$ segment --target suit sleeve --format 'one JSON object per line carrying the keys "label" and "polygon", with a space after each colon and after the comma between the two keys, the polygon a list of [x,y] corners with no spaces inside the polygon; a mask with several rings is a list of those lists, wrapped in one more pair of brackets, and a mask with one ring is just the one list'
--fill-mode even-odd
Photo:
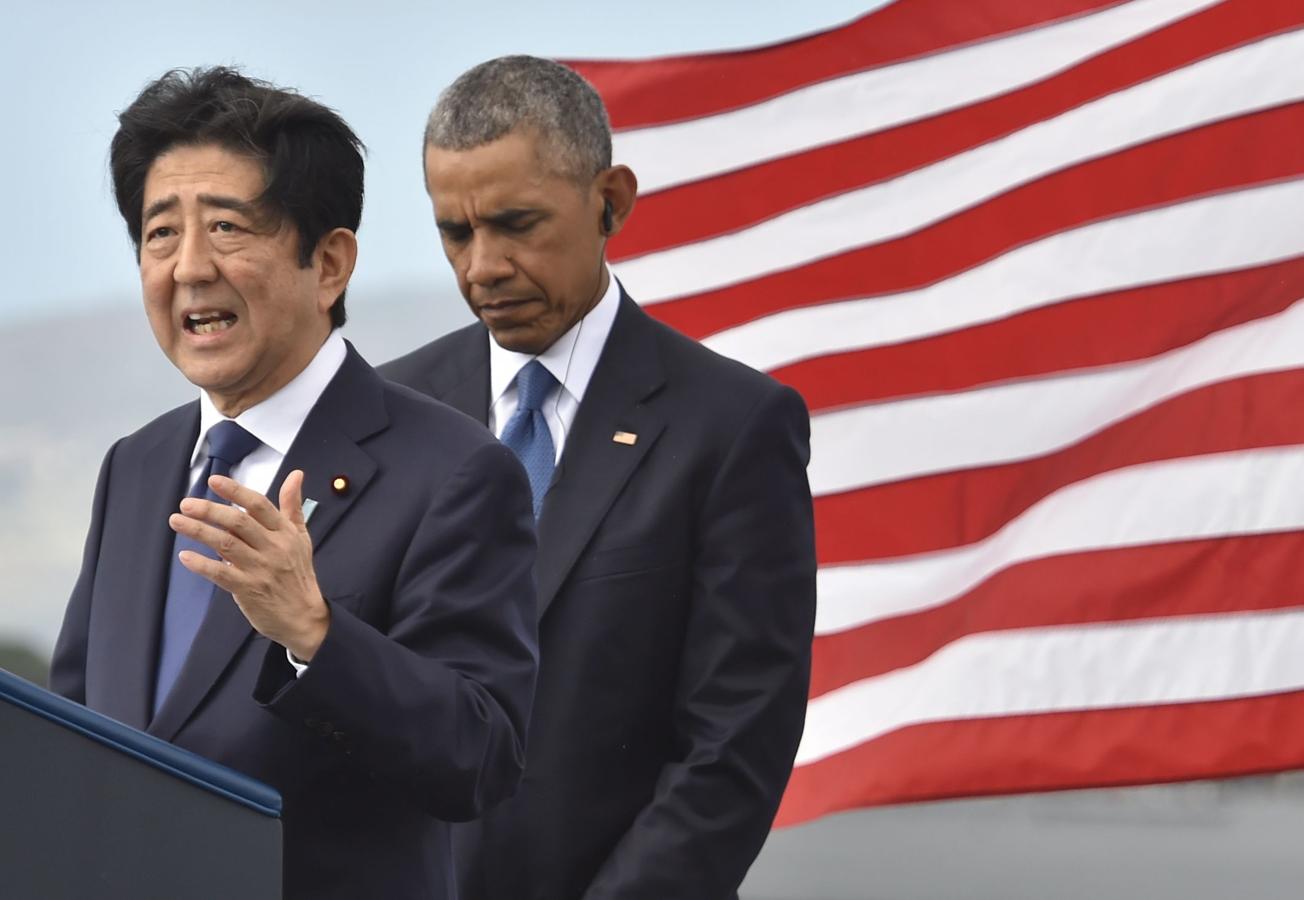
{"label": "suit sleeve", "polygon": [[85,543],[80,571],[69,600],[52,658],[48,684],[49,690],[80,703],[86,703],[86,666],[92,589],[98,563],[112,461],[117,443],[106,454],[98,476],[93,501],[91,521]]}
{"label": "suit sleeve", "polygon": [[537,667],[536,620],[532,571],[535,546],[529,487],[519,464],[508,449],[495,443],[482,445],[441,486],[412,539],[395,581],[389,619],[382,630],[332,603],[330,632],[308,668],[298,680],[279,645],[266,656],[254,698],[282,719],[320,731],[369,774],[399,786],[430,814],[451,821],[469,819],[515,791],[524,764],[524,741]]}
{"label": "suit sleeve", "polygon": [[677,759],[662,770],[652,802],[641,811],[586,891],[584,900],[626,900],[664,898],[716,900],[731,897],[763,844],[789,776],[803,728],[808,689],[815,600],[815,559],[811,499],[806,471],[809,454],[809,417],[799,396],[788,388],[775,389],[753,410],[725,456],[704,503],[695,550],[692,599],[678,677],[675,713]]}

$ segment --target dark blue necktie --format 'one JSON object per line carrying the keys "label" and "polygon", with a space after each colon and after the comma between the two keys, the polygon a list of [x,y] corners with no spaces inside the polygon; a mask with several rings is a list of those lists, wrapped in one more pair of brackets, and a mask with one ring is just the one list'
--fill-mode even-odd
{"label": "dark blue necktie", "polygon": [[[179,551],[192,550],[214,559],[218,556],[212,549],[178,533],[174,540],[158,662],[154,708],[155,715],[172,687],[207,611],[215,586],[206,579],[189,571],[178,560]],[[210,475],[229,475],[231,470],[262,442],[233,421],[225,420],[213,426],[208,433],[208,460],[188,495],[224,503],[207,486]]]}
{"label": "dark blue necktie", "polygon": [[555,448],[541,407],[548,393],[558,383],[551,372],[537,360],[532,360],[517,374],[518,405],[502,432],[501,441],[515,452],[525,468],[532,490],[534,515],[537,519],[555,467]]}

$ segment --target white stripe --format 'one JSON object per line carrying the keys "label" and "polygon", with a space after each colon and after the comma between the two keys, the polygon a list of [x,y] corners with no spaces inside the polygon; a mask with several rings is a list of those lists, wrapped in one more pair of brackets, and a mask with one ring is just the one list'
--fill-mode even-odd
{"label": "white stripe", "polygon": [[613,139],[614,160],[634,167],[644,194],[915,120],[1020,88],[1218,2],[1214,0],[1138,0],[1094,14],[902,63],[811,85],[761,103],[704,118],[617,133]]}
{"label": "white stripe", "polygon": [[1003,570],[1024,562],[1072,553],[1239,535],[1285,532],[1304,529],[1304,447],[1294,446],[1218,454],[1145,464],[1112,471],[1065,487],[1038,502],[987,539],[961,548],[877,562],[820,568],[817,578],[817,634],[835,633],[888,618],[946,605]]}
{"label": "white stripe", "polygon": [[970,635],[947,646],[922,663],[835,690],[810,702],[796,765],[806,765],[904,727],[923,723],[1028,714],[1122,708],[1259,696],[1304,689],[1304,611],[1222,615],[1156,622],[1050,628]]}
{"label": "white stripe", "polygon": [[836,302],[778,313],[704,338],[704,345],[763,371],[823,355],[902,343],[998,320],[1068,300],[1153,284],[1247,268],[1304,255],[1304,179],[1204,198],[1097,223],[1045,238],[925,288],[890,296]]}
{"label": "white stripe", "polygon": [[1304,32],[1300,30],[1237,49],[1095,101],[997,140],[896,178],[814,203],[742,230],[621,262],[617,271],[640,303],[647,304],[724,287],[908,234],[1028,182],[1079,163],[1201,125],[1304,98]]}
{"label": "white stripe", "polygon": [[818,496],[942,472],[962,470],[1034,458],[1067,447],[1100,430],[1169,399],[1212,384],[1251,375],[1304,367],[1304,302],[1297,302],[1282,312],[1217,332],[1192,344],[1151,359],[965,391],[870,404],[812,416],[810,479],[812,492]]}

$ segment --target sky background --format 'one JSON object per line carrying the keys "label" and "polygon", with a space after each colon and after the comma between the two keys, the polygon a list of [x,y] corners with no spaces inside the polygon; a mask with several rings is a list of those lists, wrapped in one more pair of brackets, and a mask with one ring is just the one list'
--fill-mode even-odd
{"label": "sky background", "polygon": [[116,127],[115,112],[128,105],[144,84],[169,68],[233,63],[249,74],[307,93],[339,111],[368,146],[367,194],[351,310],[418,285],[451,292],[453,284],[437,248],[430,213],[421,185],[419,147],[425,116],[442,88],[470,65],[507,52],[566,57],[645,57],[770,43],[837,25],[883,3],[879,0],[817,0],[800,4],[770,0],[668,0],[610,3],[589,0],[453,3],[339,0],[312,3],[238,0],[221,4],[149,4],[133,0],[101,4],[57,0],[6,4],[6,23],[0,34],[0,81],[5,87],[6,139],[0,143],[0,169],[8,173],[7,214],[0,225],[7,284],[0,305],[0,322],[137,302],[136,272],[125,232],[113,204],[107,170],[107,147]]}
{"label": "sky background", "polygon": [[98,464],[113,441],[195,394],[157,349],[142,312],[135,259],[111,194],[106,158],[117,115],[147,83],[170,68],[225,64],[314,97],[339,111],[369,147],[359,262],[349,292],[348,338],[374,363],[384,362],[470,320],[439,247],[421,176],[421,140],[426,116],[442,87],[475,63],[510,52],[570,58],[640,58],[771,43],[837,26],[881,4],[883,0],[820,0],[809,3],[678,0],[608,4],[587,0],[463,4],[343,0],[162,5],[131,0],[110,4],[57,0],[8,4],[0,39],[0,83],[5,86],[5,140],[0,141],[0,170],[9,173],[0,236],[5,282],[0,298],[0,642],[20,642],[42,656],[52,649],[66,599],[77,573]]}

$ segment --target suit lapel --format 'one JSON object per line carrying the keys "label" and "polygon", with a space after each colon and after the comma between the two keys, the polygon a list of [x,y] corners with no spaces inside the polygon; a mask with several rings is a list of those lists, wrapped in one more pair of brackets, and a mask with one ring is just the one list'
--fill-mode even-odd
{"label": "suit lapel", "polygon": [[276,500],[285,477],[298,468],[305,472],[303,495],[317,502],[307,524],[315,552],[320,549],[330,533],[366,489],[378,470],[374,459],[359,446],[360,442],[384,429],[388,424],[383,381],[350,346],[346,361],[305,422],[269,489],[269,496]]}
{"label": "suit lapel", "polygon": [[[665,428],[662,417],[641,403],[655,393],[665,380],[649,319],[622,291],[620,308],[571,430],[541,512],[536,576],[539,616],[543,615],[615,498]],[[440,355],[434,359],[426,377],[427,390],[435,397],[487,425],[490,400],[487,332],[479,323],[462,330],[451,343],[440,342]],[[639,435],[634,445],[620,444],[611,439],[617,430]]]}
{"label": "suit lapel", "polygon": [[[660,435],[666,424],[660,414],[642,403],[664,385],[665,377],[650,326],[645,314],[622,292],[620,309],[585,394],[542,509],[539,524],[539,548],[536,575],[539,616],[543,617],[560,587],[620,491]],[[618,430],[638,436],[633,446],[612,440]]]}
{"label": "suit lapel", "polygon": [[[267,493],[275,501],[285,477],[296,468],[305,471],[304,495],[318,502],[307,523],[315,554],[344,515],[363,492],[376,473],[376,462],[358,446],[358,442],[383,429],[388,423],[382,381],[350,346],[347,358],[307,417]],[[173,688],[149,729],[150,733],[170,741],[217,684],[239,651],[255,633],[228,592],[219,589],[214,592],[213,600]],[[342,476],[348,484],[342,492],[334,489],[331,482]]]}
{"label": "suit lapel", "polygon": [[130,560],[117,560],[112,570],[114,582],[103,589],[100,595],[113,606],[97,617],[103,625],[96,638],[104,646],[100,657],[105,660],[104,684],[113,684],[113,689],[104,693],[96,709],[139,730],[146,727],[151,712],[161,616],[175,536],[166,522],[189,487],[189,457],[198,434],[199,415],[197,402],[177,411],[177,423],[141,457],[140,468],[134,479],[136,507],[126,521],[131,533],[139,536],[139,552]]}

